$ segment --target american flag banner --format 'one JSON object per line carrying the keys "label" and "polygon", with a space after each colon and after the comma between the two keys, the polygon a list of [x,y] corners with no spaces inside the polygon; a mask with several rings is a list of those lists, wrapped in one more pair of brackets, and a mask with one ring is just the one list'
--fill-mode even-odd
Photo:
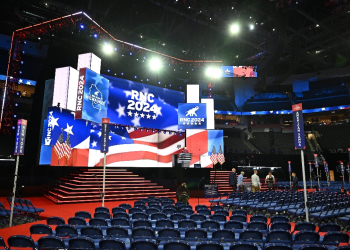
{"label": "american flag banner", "polygon": [[68,160],[70,158],[71,154],[71,148],[70,137],[70,133],[68,133],[67,136],[66,143],[65,141],[62,145],[64,152],[64,153]]}
{"label": "american flag banner", "polygon": [[222,147],[220,146],[219,152],[217,156],[217,159],[221,166],[225,161],[225,158],[223,152],[222,151]]}
{"label": "american flag banner", "polygon": [[213,148],[212,153],[210,157],[210,158],[214,165],[218,163],[218,156],[216,152],[215,146],[213,144]]}
{"label": "american flag banner", "polygon": [[63,157],[65,155],[63,147],[64,140],[63,137],[63,133],[61,130],[61,133],[56,143],[53,148],[53,149],[56,154],[58,158],[59,159]]}

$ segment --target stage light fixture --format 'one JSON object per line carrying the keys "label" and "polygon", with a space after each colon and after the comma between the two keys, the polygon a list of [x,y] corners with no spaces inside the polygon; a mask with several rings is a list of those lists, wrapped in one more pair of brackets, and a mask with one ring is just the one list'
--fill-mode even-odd
{"label": "stage light fixture", "polygon": [[115,48],[113,49],[116,51],[119,49]]}
{"label": "stage light fixture", "polygon": [[237,34],[238,33],[240,29],[238,24],[233,24],[230,29],[232,34]]}
{"label": "stage light fixture", "polygon": [[103,51],[107,54],[111,54],[113,51],[113,47],[107,43],[105,43],[103,49]]}
{"label": "stage light fixture", "polygon": [[221,73],[221,69],[217,68],[209,67],[211,68],[207,68],[206,73],[207,76],[214,78],[218,78],[220,77],[222,72]]}
{"label": "stage light fixture", "polygon": [[254,25],[252,24],[249,25],[250,30],[253,30],[254,29]]}
{"label": "stage light fixture", "polygon": [[108,74],[110,71],[110,69],[107,69]]}
{"label": "stage light fixture", "polygon": [[135,74],[134,78],[136,79],[137,77]]}
{"label": "stage light fixture", "polygon": [[80,29],[84,29],[85,27],[85,25],[84,24],[80,24]]}
{"label": "stage light fixture", "polygon": [[149,66],[151,70],[156,71],[160,70],[162,66],[161,61],[159,59],[155,58],[154,58],[150,60]]}
{"label": "stage light fixture", "polygon": [[95,38],[98,38],[98,34],[94,33],[96,34],[93,34],[94,39]]}
{"label": "stage light fixture", "polygon": [[12,126],[12,129],[15,129],[15,126]]}

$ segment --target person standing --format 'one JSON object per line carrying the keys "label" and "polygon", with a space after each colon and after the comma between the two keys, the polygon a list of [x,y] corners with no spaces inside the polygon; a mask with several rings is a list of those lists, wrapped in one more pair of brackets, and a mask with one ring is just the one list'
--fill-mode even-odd
{"label": "person standing", "polygon": [[242,170],[241,173],[238,177],[238,183],[239,191],[242,192],[243,192],[244,188],[243,181],[244,172]]}
{"label": "person standing", "polygon": [[252,186],[252,192],[260,192],[260,180],[258,174],[257,176],[258,171],[256,170],[254,170],[254,174],[251,176]]}
{"label": "person standing", "polygon": [[232,188],[234,193],[235,192],[236,192],[238,187],[237,182],[237,178],[236,169],[234,168],[232,168],[232,172],[229,175],[229,184]]}
{"label": "person standing", "polygon": [[271,172],[271,170],[266,177],[265,182],[267,185],[269,191],[273,190],[274,188],[275,179]]}
{"label": "person standing", "polygon": [[298,192],[299,185],[298,184],[298,179],[295,172],[293,172],[292,175],[293,179],[292,180],[292,191],[294,192]]}

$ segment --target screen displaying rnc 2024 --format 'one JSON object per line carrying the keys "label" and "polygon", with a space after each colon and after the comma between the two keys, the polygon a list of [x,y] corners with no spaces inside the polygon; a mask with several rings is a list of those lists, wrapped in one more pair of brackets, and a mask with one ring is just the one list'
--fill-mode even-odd
{"label": "screen displaying rnc 2024", "polygon": [[[73,112],[55,107],[49,108],[44,124],[42,144],[40,158],[40,164],[49,164],[53,166],[103,166],[103,155],[100,151],[101,133],[100,121],[96,119],[98,112],[102,112],[102,104],[108,103],[107,115],[112,124],[120,124],[110,126],[109,143],[110,147],[107,156],[107,166],[138,167],[172,167],[172,155],[180,153],[185,145],[185,133],[168,132],[178,130],[178,119],[177,115],[178,103],[183,103],[185,99],[185,93],[108,76],[100,76],[89,70],[89,74],[85,74],[85,82],[89,81],[90,87],[84,92],[84,103],[82,110],[86,104],[89,109],[88,119],[75,119]],[[53,151],[53,147],[61,134],[65,142],[69,133],[72,152],[71,156],[58,158],[57,154]],[[102,84],[108,84],[108,91],[102,91],[106,86]],[[140,127],[145,128],[136,130],[132,127]],[[91,79],[96,79],[99,83],[94,83]],[[104,94],[108,92],[108,102]]]}

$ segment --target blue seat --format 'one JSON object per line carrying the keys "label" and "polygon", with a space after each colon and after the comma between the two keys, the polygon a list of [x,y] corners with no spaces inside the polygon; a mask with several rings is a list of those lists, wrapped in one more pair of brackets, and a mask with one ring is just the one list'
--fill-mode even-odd
{"label": "blue seat", "polygon": [[225,210],[218,210],[214,212],[215,215],[219,214],[217,215],[224,215],[226,217],[227,216],[228,217],[229,216],[229,212]]}
{"label": "blue seat", "polygon": [[188,243],[184,242],[176,241],[172,241],[170,242],[166,242],[164,245],[164,249],[169,250],[190,250],[191,248],[191,247]]}
{"label": "blue seat", "polygon": [[131,220],[143,219],[147,220],[149,216],[145,213],[139,212],[135,213],[133,213],[131,217],[133,219]]}
{"label": "blue seat", "polygon": [[198,211],[200,209],[207,209],[209,208],[205,205],[199,204],[201,205],[196,205],[195,207],[195,211]]}
{"label": "blue seat", "polygon": [[263,233],[260,231],[249,229],[246,230],[240,233],[239,237],[239,241],[247,242],[251,242],[255,243],[257,242],[262,243],[264,242]]}
{"label": "blue seat", "polygon": [[155,213],[151,215],[151,220],[154,220],[167,219],[167,215],[163,213]]}
{"label": "blue seat", "polygon": [[156,221],[155,225],[157,230],[158,227],[159,228],[174,228],[174,222],[170,220],[166,219],[163,219]]}
{"label": "blue seat", "polygon": [[250,222],[262,222],[266,224],[267,222],[267,217],[263,215],[252,215],[250,218]]}
{"label": "blue seat", "polygon": [[14,248],[18,248],[16,247],[31,249],[35,250],[36,249],[35,246],[33,239],[30,238],[30,237],[22,235],[12,235],[14,236],[10,236],[7,241],[8,243],[8,247],[9,249]]}
{"label": "blue seat", "polygon": [[65,249],[66,247],[63,241],[60,237],[56,236],[44,236],[38,239],[38,249]]}
{"label": "blue seat", "polygon": [[306,245],[302,246],[298,249],[301,250],[327,250],[329,249],[325,246],[319,245]]}
{"label": "blue seat", "polygon": [[193,207],[191,205],[187,204],[184,205],[179,208],[182,209],[189,209],[193,210]]}
{"label": "blue seat", "polygon": [[334,231],[335,232],[330,232],[326,233],[326,234],[323,239],[322,244],[325,245],[334,245],[338,246],[340,242],[341,243],[344,243],[349,244],[349,236],[347,233]]}
{"label": "blue seat", "polygon": [[240,242],[236,242],[238,243],[234,243],[230,246],[229,250],[259,250],[258,246],[256,244],[252,243]]}
{"label": "blue seat", "polygon": [[242,209],[237,209],[232,211],[232,215],[230,216],[237,215],[241,215],[245,217],[247,217],[247,211],[246,211]]}
{"label": "blue seat", "polygon": [[201,214],[206,216],[210,216],[211,215],[211,211],[208,209],[199,209],[198,211],[197,209],[197,214]]}
{"label": "blue seat", "polygon": [[50,226],[49,225],[41,224],[35,224],[30,226],[30,236],[32,237],[33,234],[42,234],[53,235],[53,232]]}
{"label": "blue seat", "polygon": [[281,215],[274,215],[276,216],[272,216],[270,220],[270,224],[274,223],[275,222],[289,222],[289,221],[288,217]]}
{"label": "blue seat", "polygon": [[146,227],[137,227],[139,228],[134,228],[132,231],[132,238],[135,239],[155,239],[155,234],[152,228]]}
{"label": "blue seat", "polygon": [[340,225],[333,223],[325,223],[321,225],[320,224],[318,232],[327,232],[336,231],[340,231]]}
{"label": "blue seat", "polygon": [[93,218],[89,220],[89,224],[90,226],[94,226],[102,228],[104,228],[104,229],[108,227],[108,223],[106,219],[100,218]]}
{"label": "blue seat", "polygon": [[131,243],[131,245],[130,249],[133,250],[158,250],[158,246],[157,246],[156,242],[155,242],[151,240],[136,240]]}
{"label": "blue seat", "polygon": [[146,214],[149,215],[156,213],[159,213],[161,211],[158,209],[153,208],[149,208],[147,209],[146,210]]}
{"label": "blue seat", "polygon": [[192,228],[197,228],[197,223],[195,221],[191,220],[182,220],[178,222],[178,226],[179,230],[182,230]]}
{"label": "blue seat", "polygon": [[232,215],[230,218],[230,220],[238,221],[246,223],[247,221],[247,217],[243,215]]}
{"label": "blue seat", "polygon": [[63,218],[54,216],[53,217],[49,217],[46,219],[47,223],[47,225],[63,225],[65,224],[65,220]]}
{"label": "blue seat", "polygon": [[112,210],[112,214],[117,213],[126,213],[126,209],[125,209],[121,207],[113,207]]}
{"label": "blue seat", "polygon": [[216,221],[226,222],[226,216],[224,215],[219,214],[216,214],[209,216],[210,219]]}
{"label": "blue seat", "polygon": [[224,208],[223,207],[219,205],[214,205],[216,206],[212,206],[210,210],[216,212],[214,211],[224,210]]}
{"label": "blue seat", "polygon": [[272,230],[274,231],[270,231],[267,235],[266,240],[267,243],[278,243],[291,244],[292,239],[291,236],[290,232],[283,230]]}
{"label": "blue seat", "polygon": [[224,247],[220,244],[216,242],[201,242],[203,243],[199,243],[196,247],[196,250],[224,250]]}
{"label": "blue seat", "polygon": [[232,232],[236,232],[239,233],[243,231],[244,227],[243,223],[238,221],[227,221],[224,225],[224,229],[228,229],[234,231]]}
{"label": "blue seat", "polygon": [[97,239],[103,238],[103,234],[102,229],[94,226],[88,226],[81,228],[80,232],[81,234],[81,236],[85,236],[90,238]]}
{"label": "blue seat", "polygon": [[190,217],[191,220],[198,221],[202,221],[206,220],[206,216],[202,214],[192,214]]}
{"label": "blue seat", "polygon": [[234,242],[235,240],[235,233],[233,231],[226,229],[221,229],[223,230],[218,230],[213,232],[212,235],[212,241],[227,242]]}
{"label": "blue seat", "polygon": [[30,200],[26,199],[25,202],[26,206],[27,204],[28,209],[27,213],[31,214],[33,215],[35,219],[41,220],[40,215],[40,213],[44,212],[45,210],[41,208],[35,207]]}
{"label": "blue seat", "polygon": [[86,226],[87,224],[84,218],[78,217],[70,217],[68,220],[68,224],[71,225],[75,226],[76,228],[80,228]]}
{"label": "blue seat", "polygon": [[170,201],[165,201],[160,204],[164,207],[171,205],[172,205],[174,204]]}
{"label": "blue seat", "polygon": [[58,225],[55,230],[55,235],[61,237],[73,237],[78,236],[78,232],[76,228],[72,225],[67,225],[63,224],[65,225]]}
{"label": "blue seat", "polygon": [[128,220],[124,218],[116,218],[111,220],[111,225],[114,226],[120,226],[125,228],[129,228],[130,226],[129,220]]}
{"label": "blue seat", "polygon": [[205,230],[201,229],[190,229],[186,231],[185,232],[185,237],[184,239],[188,241],[203,241],[207,240],[207,232]]}
{"label": "blue seat", "polygon": [[133,207],[129,204],[127,203],[123,203],[119,205],[119,207],[124,209],[127,210]]}
{"label": "blue seat", "polygon": [[113,227],[108,227],[106,231],[106,235],[112,238],[129,238],[128,230],[125,228],[117,226],[111,226]]}
{"label": "blue seat", "polygon": [[164,209],[163,210],[162,212],[167,215],[171,215],[177,213],[177,211],[175,207],[173,208],[174,207],[170,207],[172,208],[168,207]]}
{"label": "blue seat", "polygon": [[114,220],[116,218],[122,219],[120,218],[127,219],[129,220],[129,215],[126,213],[114,213],[113,216]]}
{"label": "blue seat", "polygon": [[109,208],[105,207],[96,207],[95,209],[95,213],[98,212],[105,212],[109,214],[110,213]]}
{"label": "blue seat", "polygon": [[149,205],[148,208],[152,208],[156,209],[160,211],[162,209],[161,205],[157,204],[158,205]]}
{"label": "blue seat", "polygon": [[[11,211],[11,210],[6,209],[2,202],[0,202],[0,217],[3,217],[3,219],[0,223],[1,224],[4,226],[5,226],[10,223]],[[28,220],[25,216],[25,215],[20,214],[19,211],[15,211],[14,209],[13,213],[14,217],[18,215],[22,216],[19,218],[24,222]],[[11,205],[10,206],[11,208]],[[14,223],[14,220],[13,221]]]}
{"label": "blue seat", "polygon": [[349,250],[350,249],[350,245],[346,246],[341,246],[336,248],[335,250]]}
{"label": "blue seat", "polygon": [[2,247],[4,249],[8,249],[8,248],[3,238],[0,236],[0,247]]}
{"label": "blue seat", "polygon": [[177,214],[172,214],[170,217],[171,220],[176,221],[185,220],[186,218],[186,216],[182,214],[176,213]]}
{"label": "blue seat", "polygon": [[[112,219],[111,218],[110,214],[106,212],[95,212],[94,214],[94,218],[102,218],[108,220]],[[127,213],[126,216],[128,216]]]}
{"label": "blue seat", "polygon": [[207,220],[201,223],[201,227],[202,229],[206,229],[208,231],[214,231],[218,229],[220,229],[220,225],[219,222],[215,221]]}
{"label": "blue seat", "polygon": [[294,231],[316,231],[316,225],[310,222],[299,222],[295,224]]}
{"label": "blue seat", "polygon": [[104,250],[112,250],[110,249],[117,250],[126,250],[126,247],[124,242],[120,240],[116,239],[101,239],[103,240],[99,241],[99,249]]}
{"label": "blue seat", "polygon": [[147,208],[147,206],[143,205],[135,205],[132,209],[131,207],[128,211],[130,215],[131,213],[132,215],[133,211],[141,212],[146,210]]}
{"label": "blue seat", "polygon": [[293,248],[288,244],[281,244],[273,243],[269,243],[264,246],[264,250],[293,250]]}
{"label": "blue seat", "polygon": [[70,250],[81,249],[96,249],[95,246],[94,241],[91,239],[87,237],[83,236],[78,236],[80,237],[70,238],[68,242],[69,248]]}
{"label": "blue seat", "polygon": [[149,207],[155,205],[159,205],[159,203],[157,202],[151,201],[147,204],[148,206]]}
{"label": "blue seat", "polygon": [[317,232],[313,231],[301,231],[296,234],[294,239],[293,244],[318,244],[320,240],[320,236]]}
{"label": "blue seat", "polygon": [[190,216],[190,215],[194,214],[194,211],[192,209],[186,208],[181,208],[179,212],[180,213],[184,215]]}
{"label": "blue seat", "polygon": [[135,201],[134,203],[134,207],[137,205],[144,205],[145,207],[146,203],[142,201]]}
{"label": "blue seat", "polygon": [[282,230],[291,231],[291,224],[288,222],[275,222],[270,225],[270,230]]}
{"label": "blue seat", "polygon": [[75,213],[75,217],[80,217],[86,219],[90,219],[91,217],[91,213],[86,211],[78,211]]}
{"label": "blue seat", "polygon": [[257,221],[249,222],[247,225],[247,229],[257,230],[262,232],[263,234],[267,234],[267,224],[263,222]]}
{"label": "blue seat", "polygon": [[151,221],[147,220],[135,220],[132,224],[132,225],[134,228],[139,227],[147,227],[151,228],[152,226],[152,225]]}
{"label": "blue seat", "polygon": [[179,230],[172,228],[163,228],[158,231],[158,240],[168,241],[169,240],[175,240],[180,239],[180,237],[181,235]]}

